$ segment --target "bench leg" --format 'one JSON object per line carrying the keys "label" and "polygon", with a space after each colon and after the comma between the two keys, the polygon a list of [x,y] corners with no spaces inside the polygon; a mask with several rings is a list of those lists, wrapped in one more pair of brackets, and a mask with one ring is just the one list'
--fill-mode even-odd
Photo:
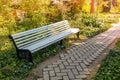
{"label": "bench leg", "polygon": [[19,51],[17,51],[17,57],[21,60],[22,59],[20,55],[21,52]]}
{"label": "bench leg", "polygon": [[20,60],[23,59],[27,59],[28,61],[33,63],[33,58],[31,52],[28,50],[18,50],[17,52],[17,56]]}
{"label": "bench leg", "polygon": [[31,53],[29,53],[29,58],[30,56],[29,61],[33,63],[33,58]]}
{"label": "bench leg", "polygon": [[33,63],[33,58],[31,52],[27,50],[26,53],[26,58],[28,61]]}
{"label": "bench leg", "polygon": [[76,35],[79,40],[79,36],[80,32],[79,31]]}
{"label": "bench leg", "polygon": [[61,40],[60,42],[60,46],[61,48],[65,48],[65,45],[63,44],[64,42],[64,40]]}
{"label": "bench leg", "polygon": [[63,40],[60,41],[60,46],[63,46]]}

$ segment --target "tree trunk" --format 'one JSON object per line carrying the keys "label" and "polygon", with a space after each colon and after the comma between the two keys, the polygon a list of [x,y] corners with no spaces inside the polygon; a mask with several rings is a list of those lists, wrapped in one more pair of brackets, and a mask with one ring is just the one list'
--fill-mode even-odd
{"label": "tree trunk", "polygon": [[117,0],[112,0],[112,4],[114,7],[117,6]]}
{"label": "tree trunk", "polygon": [[111,0],[103,0],[108,2],[107,6],[105,5],[103,5],[103,12],[110,12],[111,6]]}
{"label": "tree trunk", "polygon": [[90,13],[94,13],[95,7],[95,0],[91,0],[91,6]]}

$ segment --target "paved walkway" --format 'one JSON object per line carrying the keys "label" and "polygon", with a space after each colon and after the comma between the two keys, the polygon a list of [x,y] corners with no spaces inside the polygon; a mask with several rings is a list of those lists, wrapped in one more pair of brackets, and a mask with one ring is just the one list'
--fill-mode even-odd
{"label": "paved walkway", "polygon": [[98,35],[93,38],[86,41],[87,42],[82,42],[82,43],[75,46],[70,49],[68,49],[63,53],[61,53],[59,57],[61,58],[55,62],[54,62],[46,67],[46,68],[43,69],[43,77],[38,79],[39,80],[85,80],[90,73],[88,69],[88,65],[89,67],[91,63],[102,54],[103,50],[104,52],[105,50],[116,38],[120,37],[119,35],[120,33],[120,26],[118,25],[117,25],[113,27],[107,31]]}

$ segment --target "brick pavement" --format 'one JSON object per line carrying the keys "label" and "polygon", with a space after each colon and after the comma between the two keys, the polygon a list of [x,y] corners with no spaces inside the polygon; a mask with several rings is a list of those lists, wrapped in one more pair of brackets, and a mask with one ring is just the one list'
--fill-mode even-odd
{"label": "brick pavement", "polygon": [[72,47],[73,48],[67,49],[67,50],[59,54],[60,59],[47,66],[43,69],[43,77],[41,78],[36,79],[38,80],[83,80],[87,79],[87,75],[91,74],[90,73],[88,67],[93,61],[99,57],[102,52],[104,52],[107,47],[117,38],[120,37],[119,35],[120,33],[120,28],[119,26],[115,26],[106,31],[94,37],[93,38]]}

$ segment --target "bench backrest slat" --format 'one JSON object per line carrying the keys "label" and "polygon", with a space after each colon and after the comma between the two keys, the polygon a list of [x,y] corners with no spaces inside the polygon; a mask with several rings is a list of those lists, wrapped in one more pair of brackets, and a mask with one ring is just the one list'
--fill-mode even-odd
{"label": "bench backrest slat", "polygon": [[38,42],[39,41],[44,39],[44,38],[58,34],[58,33],[66,30],[70,28],[69,24],[67,20],[63,21],[52,24],[38,28],[34,29],[19,33],[15,34],[12,35],[13,39],[14,39],[15,43],[16,44],[18,48],[23,48],[27,46],[29,46]]}

